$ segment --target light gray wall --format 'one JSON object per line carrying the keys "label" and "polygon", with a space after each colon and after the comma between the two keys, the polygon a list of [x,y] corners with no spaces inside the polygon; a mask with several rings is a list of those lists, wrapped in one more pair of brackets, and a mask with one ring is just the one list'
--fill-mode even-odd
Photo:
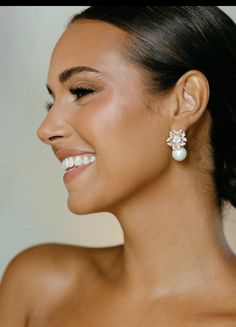
{"label": "light gray wall", "polygon": [[[0,40],[1,44],[0,59],[1,64],[0,75],[0,110],[1,114],[0,127],[1,132],[0,143],[1,154],[0,159],[1,176],[0,191],[0,276],[8,262],[19,252],[29,246],[41,243],[52,242],[75,244],[90,246],[106,246],[123,243],[123,234],[117,219],[109,213],[92,214],[78,217],[69,211],[66,204],[67,193],[62,180],[62,170],[58,161],[52,154],[49,147],[43,144],[37,139],[36,131],[45,114],[44,103],[50,99],[47,94],[45,86],[48,66],[51,52],[57,40],[63,31],[70,17],[85,7],[79,6],[0,6]],[[232,218],[236,211],[231,211],[227,216],[226,232],[230,243],[236,250],[236,229],[235,222]],[[220,7],[236,20],[236,7]]]}

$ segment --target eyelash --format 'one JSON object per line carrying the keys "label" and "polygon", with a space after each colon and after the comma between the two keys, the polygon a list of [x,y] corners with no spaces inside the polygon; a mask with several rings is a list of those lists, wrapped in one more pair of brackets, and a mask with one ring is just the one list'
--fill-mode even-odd
{"label": "eyelash", "polygon": [[[95,90],[91,88],[79,87],[75,88],[71,88],[69,89],[72,94],[76,96],[75,102],[76,101],[77,101],[81,98],[95,92]],[[51,102],[47,102],[45,105],[45,107],[47,111],[48,113],[53,105],[53,103]]]}

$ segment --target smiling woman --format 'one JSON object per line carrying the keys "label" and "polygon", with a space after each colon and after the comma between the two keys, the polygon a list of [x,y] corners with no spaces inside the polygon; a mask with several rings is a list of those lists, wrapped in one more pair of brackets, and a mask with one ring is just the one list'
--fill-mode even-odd
{"label": "smiling woman", "polygon": [[47,77],[47,88],[54,101],[47,106],[48,112],[38,129],[38,137],[51,148],[65,170],[64,180],[68,195],[68,207],[72,213],[81,215],[108,211],[116,216],[124,232],[124,244],[100,249],[56,244],[33,247],[24,251],[14,258],[6,270],[0,290],[0,326],[33,326],[137,326],[234,326],[236,322],[236,258],[225,239],[222,226],[222,211],[225,201],[236,207],[236,157],[235,148],[236,112],[235,108],[236,62],[236,27],[234,22],[218,8],[213,6],[125,6],[113,7],[93,6],[73,17],[56,44],[52,54]]}

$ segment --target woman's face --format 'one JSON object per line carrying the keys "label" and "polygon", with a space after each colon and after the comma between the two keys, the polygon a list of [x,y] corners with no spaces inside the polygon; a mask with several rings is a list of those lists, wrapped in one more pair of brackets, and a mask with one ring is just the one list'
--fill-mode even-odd
{"label": "woman's face", "polygon": [[[124,58],[122,51],[129,41],[126,33],[115,26],[100,21],[82,20],[74,23],[65,31],[57,43],[52,55],[49,68],[47,84],[53,97],[53,105],[38,130],[38,135],[41,140],[51,146],[55,154],[59,154],[60,159],[74,155],[81,150],[95,153],[96,160],[80,173],[65,179],[65,184],[68,191],[68,207],[73,213],[82,214],[104,211],[112,211],[126,201],[142,192],[157,180],[168,164],[170,156],[170,149],[165,143],[169,130],[168,119],[161,109],[161,100],[155,100],[147,106],[145,89],[147,81],[143,71],[137,66]],[[72,74],[68,73],[60,74],[66,70],[78,66],[89,67],[91,71],[79,68],[74,70]],[[78,98],[73,90],[79,87],[85,88],[89,91],[81,91]]]}

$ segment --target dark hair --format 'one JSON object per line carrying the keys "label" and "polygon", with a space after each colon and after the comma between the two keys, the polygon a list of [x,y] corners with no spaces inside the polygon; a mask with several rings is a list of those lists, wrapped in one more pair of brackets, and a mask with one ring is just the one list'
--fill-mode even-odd
{"label": "dark hair", "polygon": [[212,173],[215,183],[219,207],[222,209],[223,200],[229,201],[236,208],[236,25],[225,13],[215,6],[92,6],[73,16],[68,26],[80,19],[90,19],[103,21],[112,24],[129,33],[132,39],[129,49],[130,56],[151,75],[151,85],[158,91],[167,91],[172,88],[181,76],[189,70],[195,69],[201,71],[208,80],[210,88],[210,96],[208,106],[212,121],[210,133],[210,144],[213,151],[214,169]]}

